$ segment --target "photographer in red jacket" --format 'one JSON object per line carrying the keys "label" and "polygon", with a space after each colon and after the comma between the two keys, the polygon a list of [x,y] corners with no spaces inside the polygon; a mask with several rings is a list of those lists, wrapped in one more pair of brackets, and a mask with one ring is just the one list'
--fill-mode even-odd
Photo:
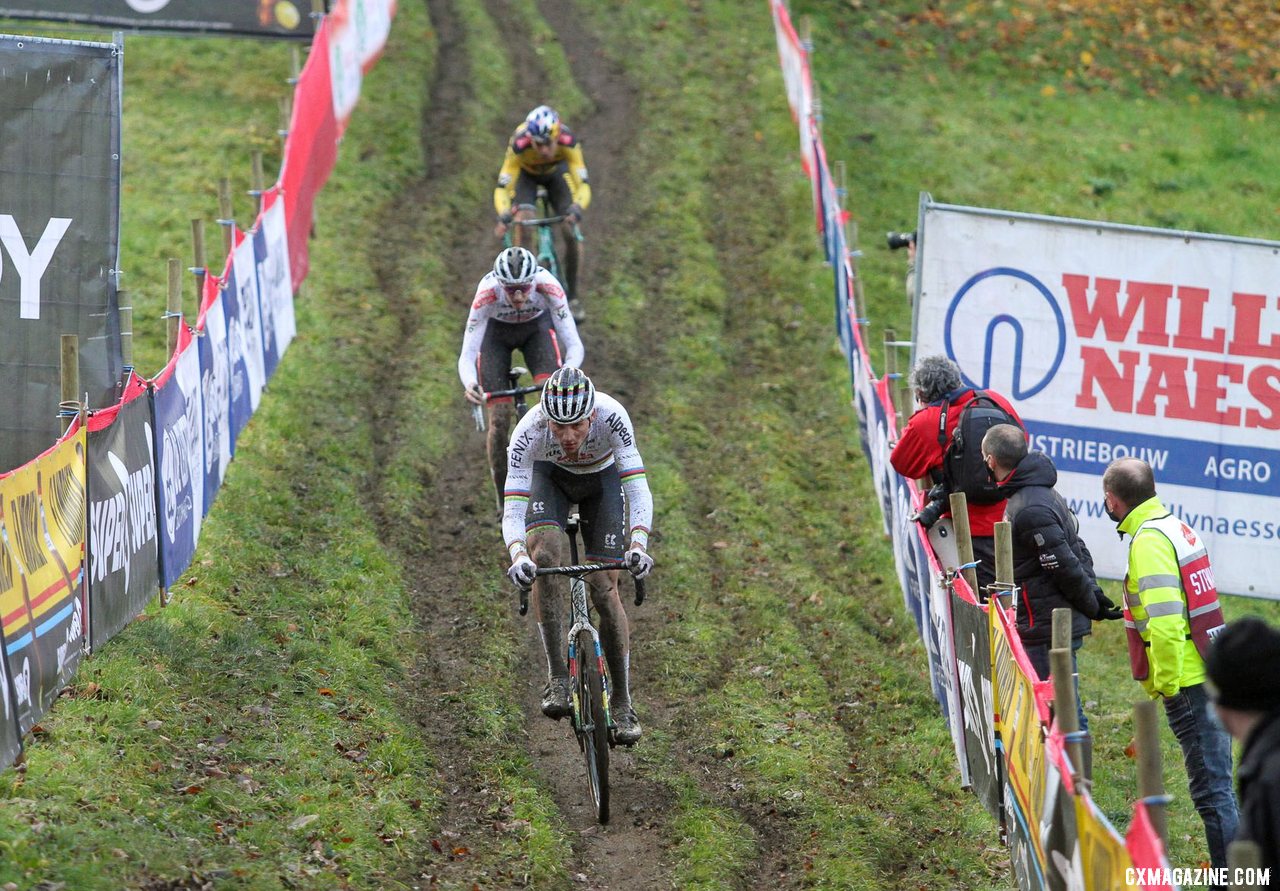
{"label": "photographer in red jacket", "polygon": [[[921,407],[909,419],[890,455],[890,463],[902,476],[917,480],[926,491],[944,482],[942,471],[946,450],[951,444],[964,407],[980,393],[964,385],[958,365],[941,354],[920,358],[911,373],[910,384]],[[978,563],[976,570],[980,599],[984,589],[995,581],[994,524],[1004,518],[1005,501],[992,504],[967,504],[974,556]],[[1012,416],[1018,418],[1011,404],[1000,394],[987,390],[982,392]],[[947,407],[944,442],[939,443],[939,429],[944,403]],[[949,508],[942,504],[941,517],[950,516]],[[941,491],[941,499],[947,499],[946,491]]]}

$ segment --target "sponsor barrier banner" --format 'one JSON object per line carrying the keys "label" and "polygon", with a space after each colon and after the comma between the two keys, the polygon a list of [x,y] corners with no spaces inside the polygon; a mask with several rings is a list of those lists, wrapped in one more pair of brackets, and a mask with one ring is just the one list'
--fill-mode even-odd
{"label": "sponsor barrier banner", "polygon": [[330,67],[328,28],[321,27],[296,84],[292,113],[280,177],[289,247],[289,265],[294,292],[306,277],[309,266],[307,241],[312,227],[315,197],[326,181],[336,161],[340,128],[334,113]]}
{"label": "sponsor barrier banner", "polygon": [[793,26],[784,0],[770,0],[781,67],[787,96],[793,119],[799,127],[801,160],[805,171],[811,178],[815,171],[813,144],[809,137],[809,126],[813,113],[813,92],[807,48],[802,43]]}
{"label": "sponsor barrier banner", "polygon": [[1053,891],[1085,891],[1080,843],[1076,826],[1076,812],[1071,774],[1064,750],[1064,738],[1055,724],[1045,743],[1045,799],[1041,810],[1042,818],[1040,829],[1048,871],[1048,887]]}
{"label": "sponsor barrier banner", "polygon": [[922,197],[920,220],[920,294],[914,318],[916,354],[944,353],[957,361],[969,385],[994,388],[1011,399],[1032,435],[1032,446],[1048,453],[1059,470],[1058,488],[1077,513],[1100,575],[1119,579],[1125,572],[1126,550],[1102,508],[1101,475],[1112,458],[1139,457],[1153,465],[1162,502],[1206,539],[1220,592],[1280,599],[1280,300],[1277,296],[1277,243],[941,205]]}
{"label": "sponsor barrier banner", "polygon": [[999,821],[1003,815],[1000,772],[995,747],[994,707],[992,687],[989,621],[986,609],[952,592],[951,597],[954,641],[958,670],[958,683],[963,702],[965,749],[970,780],[975,795],[995,820]]}
{"label": "sponsor barrier banner", "polygon": [[160,559],[161,587],[168,588],[180,577],[192,560],[200,532],[204,500],[203,445],[203,420],[199,355],[193,345],[191,331],[182,324],[178,348],[168,364],[152,384],[155,425],[156,484],[158,499],[157,513],[160,532]]}
{"label": "sponsor barrier banner", "polygon": [[1035,676],[1020,643],[1012,615],[993,602],[988,608],[994,677],[995,722],[1004,756],[1005,787],[1002,793],[1006,810],[1005,818],[1014,872],[1021,890],[1048,888],[1045,852],[1039,831],[1047,781],[1042,726],[1047,724],[1047,708],[1037,694],[1030,678]]}
{"label": "sponsor barrier banner", "polygon": [[201,374],[201,393],[203,409],[204,453],[203,463],[204,483],[203,513],[207,515],[213,504],[232,457],[232,436],[230,420],[231,402],[231,373],[227,326],[221,294],[221,279],[206,274],[203,299],[197,323],[197,344]]}
{"label": "sponsor barrier banner", "polygon": [[288,261],[288,250],[283,203],[278,189],[270,189],[264,196],[264,209],[253,234],[255,259],[264,327],[264,366],[266,378],[270,378],[288,346],[296,334],[296,324]]}
{"label": "sponsor barrier banner", "polygon": [[0,392],[5,393],[5,410],[0,413],[0,472],[35,458],[57,440],[61,431],[57,413],[61,397],[60,336],[78,334],[81,390],[88,392],[90,407],[105,407],[117,401],[122,362],[115,274],[118,265],[120,161],[121,47],[107,43],[86,43],[0,35]]}
{"label": "sponsor barrier banner", "polygon": [[0,16],[66,22],[98,26],[202,32],[310,39],[315,31],[308,0],[139,0],[10,0],[0,5]]}
{"label": "sponsor barrier banner", "polygon": [[54,702],[61,688],[69,682],[79,663],[84,641],[85,616],[82,597],[85,505],[85,429],[77,423],[65,438],[36,459],[0,479],[0,613],[19,729],[24,735]]}
{"label": "sponsor barrier banner", "polygon": [[[1099,889],[1113,887],[1140,887],[1149,891],[1174,891],[1174,886],[1168,879],[1171,871],[1163,847],[1151,821],[1146,804],[1140,801],[1135,804],[1134,815],[1122,846],[1113,829],[1109,834],[1115,838],[1110,841],[1119,849],[1109,860],[1107,876],[1114,883],[1110,885],[1097,884],[1093,886]],[[1133,882],[1130,878],[1137,878],[1141,869],[1141,881]],[[1131,864],[1135,869],[1134,874],[1130,876],[1128,868]]]}
{"label": "sponsor barrier banner", "polygon": [[[1090,891],[1108,891],[1112,889],[1133,887],[1125,881],[1126,871],[1132,863],[1125,844],[1088,794],[1075,796],[1076,822],[1081,851],[1081,858],[1086,888]],[[1130,827],[1131,834],[1141,819],[1138,812],[1142,807],[1140,802],[1135,808],[1134,818]],[[1161,847],[1156,837],[1154,842],[1156,849]]]}
{"label": "sponsor barrier banner", "polygon": [[[9,662],[3,636],[0,633],[0,700],[3,700],[3,708],[0,717],[0,770],[8,766],[22,753],[22,737],[18,719],[13,686],[9,674],[8,666]],[[0,543],[0,565],[4,562],[3,547]]]}
{"label": "sponsor barrier banner", "polygon": [[88,569],[90,642],[96,650],[138,615],[159,589],[155,475],[150,397],[144,382],[134,376],[126,386],[125,398],[117,405],[90,418],[88,428],[89,551]]}

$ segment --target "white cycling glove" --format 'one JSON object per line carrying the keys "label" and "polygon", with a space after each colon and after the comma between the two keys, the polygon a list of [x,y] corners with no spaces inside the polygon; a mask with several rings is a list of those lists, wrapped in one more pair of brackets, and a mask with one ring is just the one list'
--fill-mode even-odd
{"label": "white cycling glove", "polygon": [[654,560],[643,548],[633,547],[625,553],[625,564],[635,579],[643,579],[653,570]]}
{"label": "white cycling glove", "polygon": [[531,587],[536,577],[537,564],[526,554],[520,554],[512,563],[507,572],[508,576],[515,585],[522,588],[527,588]]}

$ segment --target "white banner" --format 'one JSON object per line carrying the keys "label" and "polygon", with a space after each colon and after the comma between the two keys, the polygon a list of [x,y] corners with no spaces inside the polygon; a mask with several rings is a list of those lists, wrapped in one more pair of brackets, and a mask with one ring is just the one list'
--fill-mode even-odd
{"label": "white banner", "polygon": [[1119,540],[1102,507],[1101,474],[1114,457],[1138,456],[1153,465],[1161,501],[1206,538],[1220,592],[1280,599],[1280,296],[1280,243],[937,205],[922,195],[915,337],[916,356],[943,353],[957,361],[968,384],[994,389],[1011,399],[1033,436],[1032,446],[1051,455],[1060,473],[1058,488],[1076,510],[1100,576],[1123,577],[1127,543]]}
{"label": "white banner", "polygon": [[779,57],[787,95],[793,118],[799,128],[801,157],[804,170],[810,177],[814,176],[814,150],[810,132],[810,123],[813,107],[813,93],[807,51],[796,33],[783,0],[771,0]]}

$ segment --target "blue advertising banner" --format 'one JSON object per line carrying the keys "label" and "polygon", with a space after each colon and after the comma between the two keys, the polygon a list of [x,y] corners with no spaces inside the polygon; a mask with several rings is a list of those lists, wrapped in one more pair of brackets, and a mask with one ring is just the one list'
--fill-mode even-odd
{"label": "blue advertising banner", "polygon": [[168,589],[182,574],[192,561],[200,530],[204,504],[203,441],[203,420],[199,357],[189,330],[182,325],[179,347],[169,365],[159,376],[153,399],[155,418],[155,444],[158,473],[157,486],[159,497],[158,515],[160,526],[161,586]]}
{"label": "blue advertising banner", "polygon": [[210,278],[206,280],[205,300],[196,329],[201,335],[197,340],[201,372],[201,391],[203,407],[204,451],[203,469],[204,477],[203,513],[207,515],[214,502],[232,456],[232,439],[230,423],[230,369],[226,320],[218,280]]}

